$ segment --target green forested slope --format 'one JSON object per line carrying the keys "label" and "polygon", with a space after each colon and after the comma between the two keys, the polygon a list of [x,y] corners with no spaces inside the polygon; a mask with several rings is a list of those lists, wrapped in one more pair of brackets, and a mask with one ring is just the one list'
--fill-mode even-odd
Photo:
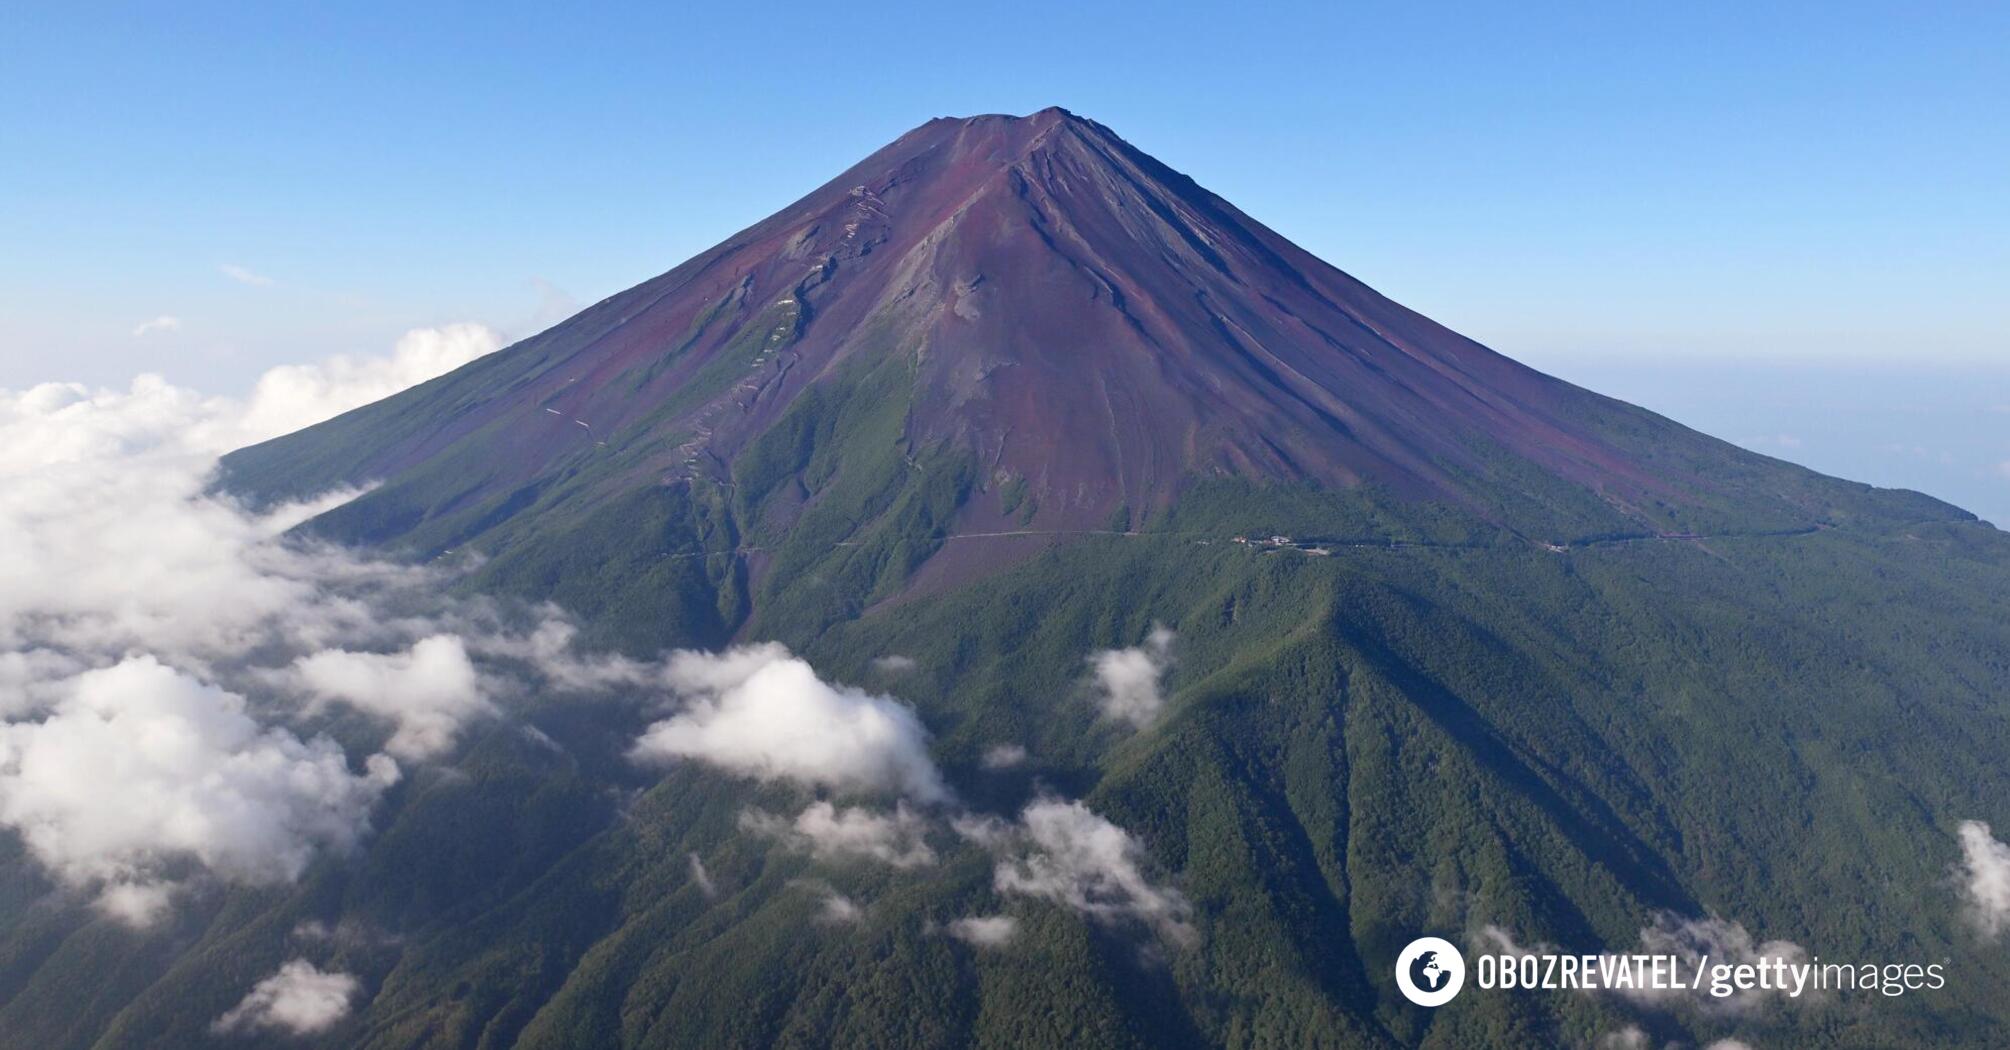
{"label": "green forested slope", "polygon": [[[326,1046],[1577,1045],[1636,1021],[1665,1036],[1738,1034],[1762,1046],[1994,1045],[2005,1038],[2004,959],[1965,927],[1949,874],[1959,819],[2005,822],[2010,546],[1991,528],[1963,521],[1708,540],[1613,543],[1559,553],[1483,536],[1468,545],[1343,549],[1328,557],[1199,541],[1238,500],[1199,500],[1158,535],[1085,537],[978,585],[818,626],[823,610],[757,612],[747,631],[789,642],[832,678],[884,686],[919,707],[948,776],[973,809],[1007,815],[1040,790],[1081,797],[1147,845],[1156,871],[1193,900],[1198,939],[1186,947],[992,889],[990,854],[939,835],[940,864],[916,870],[812,860],[740,829],[745,806],[792,811],[809,797],[689,765],[658,778],[621,755],[647,714],[627,704],[534,706],[527,715],[564,748],[561,753],[493,724],[457,764],[403,784],[378,815],[379,834],[360,857],[321,863],[298,889],[210,896],[149,936],[34,904],[36,877],[13,858],[0,920],[0,1043],[27,1047],[198,1044],[249,982],[298,950],[297,921],[342,915],[355,929],[325,946],[328,962],[366,977],[369,1002]],[[1423,931],[1469,943],[1486,924],[1575,950],[1630,949],[1654,910],[1723,917],[1830,957],[1952,959],[1949,988],[1900,1000],[1838,999],[1729,1017],[1640,1013],[1613,999],[1471,993],[1435,1014],[1403,1004],[1385,975],[1397,949]],[[1133,643],[1157,620],[1179,632],[1169,717],[1138,734],[1098,721],[1082,680],[1088,650]],[[984,952],[941,935],[942,922],[1001,910],[1022,919],[1020,939]],[[864,907],[857,926],[816,922],[824,885]],[[986,772],[977,756],[998,741],[1027,747],[1025,768]],[[1305,497],[1338,520],[1387,512],[1349,497]],[[913,657],[916,669],[889,682],[868,665],[888,652]],[[693,883],[692,853],[718,886],[713,898]]]}

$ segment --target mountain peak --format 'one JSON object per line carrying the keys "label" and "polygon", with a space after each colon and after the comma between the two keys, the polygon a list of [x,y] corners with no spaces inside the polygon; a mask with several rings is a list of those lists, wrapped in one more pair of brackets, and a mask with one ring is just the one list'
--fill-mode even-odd
{"label": "mountain peak", "polygon": [[[1405,498],[1445,504],[1535,538],[1688,531],[1733,517],[1795,528],[1820,515],[1828,496],[1803,496],[1800,481],[1759,482],[1787,469],[1530,370],[1379,295],[1094,122],[1053,107],[1030,115],[939,118],[915,128],[781,211],[663,274],[437,383],[323,427],[355,435],[338,473],[301,482],[358,483],[453,459],[484,479],[444,504],[370,508],[405,498],[390,484],[345,511],[421,521],[466,512],[470,530],[561,483],[579,499],[606,500],[639,486],[732,494],[745,528],[781,528],[833,502],[832,485],[861,486],[832,530],[859,531],[912,483],[930,492],[924,548],[953,536],[1069,535],[1144,522],[1208,480],[1343,490],[1366,484]],[[237,467],[285,458],[285,441],[234,457]],[[461,544],[475,537],[442,523],[434,531]]]}
{"label": "mountain peak", "polygon": [[1021,116],[1005,113],[985,113],[966,116],[945,116],[936,118],[928,123],[954,123],[968,125],[983,123],[997,123],[1012,124],[1027,122],[1042,127],[1067,122],[1094,124],[1061,106],[1050,106]]}

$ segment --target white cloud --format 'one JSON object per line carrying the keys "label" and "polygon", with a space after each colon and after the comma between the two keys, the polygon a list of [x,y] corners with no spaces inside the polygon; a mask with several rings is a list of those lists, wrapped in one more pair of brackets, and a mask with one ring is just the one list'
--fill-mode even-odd
{"label": "white cloud", "polygon": [[[255,513],[207,492],[218,453],[317,421],[494,346],[478,326],[413,332],[387,362],[348,361],[269,374],[247,400],[211,397],[144,375],[122,391],[59,383],[0,393],[0,582],[0,819],[63,884],[96,892],[100,909],[133,923],[157,919],[185,878],[267,883],[296,877],[317,850],[343,849],[365,830],[371,804],[397,772],[391,758],[373,755],[362,773],[334,742],[267,726],[289,708],[270,695],[273,673],[320,650],[395,651],[443,631],[502,637],[486,605],[442,598],[437,574],[284,539],[285,530],[353,493]],[[414,723],[400,743],[425,740],[428,727]],[[415,659],[413,674],[436,665]]]}
{"label": "white cloud", "polygon": [[495,709],[482,693],[480,678],[461,638],[450,635],[433,635],[420,640],[404,652],[380,653],[325,650],[300,657],[292,667],[292,678],[314,697],[339,701],[391,721],[398,727],[384,748],[392,754],[409,760],[433,757],[451,748],[463,723]]}
{"label": "white cloud", "polygon": [[987,848],[998,849],[1010,844],[1016,832],[1017,825],[994,816],[964,812],[954,815],[950,820],[951,829],[960,836]]}
{"label": "white cloud", "polygon": [[369,949],[395,946],[403,942],[400,936],[380,929],[366,922],[353,919],[342,919],[332,925],[324,921],[311,919],[298,922],[289,933],[290,938],[303,942],[334,945],[341,948],[356,948]]}
{"label": "white cloud", "polygon": [[1017,834],[1027,847],[996,866],[993,883],[1000,892],[1046,898],[1103,922],[1135,919],[1175,943],[1192,942],[1191,907],[1178,890],[1154,884],[1143,874],[1144,850],[1127,832],[1078,803],[1043,799],[1026,807]]}
{"label": "white cloud", "polygon": [[1599,1050],[1647,1050],[1652,1045],[1649,1037],[1643,1029],[1636,1025],[1629,1025],[1621,1029],[1605,1033],[1598,1038],[1596,1045]]}
{"label": "white cloud", "polygon": [[1162,625],[1155,625],[1142,646],[1100,651],[1089,658],[1099,690],[1099,702],[1105,717],[1141,728],[1156,720],[1164,705],[1159,682],[1171,663],[1171,649],[1175,633]]}
{"label": "white cloud", "polygon": [[[1594,994],[1610,994],[1640,1006],[1667,1009],[1686,1007],[1707,1015],[1733,1016],[1752,1011],[1770,997],[1792,1001],[1796,988],[1729,988],[1729,995],[1713,995],[1712,982],[1706,979],[1702,988],[1652,987],[1640,960],[1653,957],[1672,957],[1683,974],[1694,974],[1706,956],[1711,973],[1720,965],[1732,967],[1779,963],[1791,968],[1809,963],[1809,955],[1800,945],[1784,940],[1758,942],[1742,924],[1713,916],[1692,919],[1664,911],[1654,913],[1650,925],[1640,930],[1637,950],[1600,954],[1610,968],[1628,970],[1633,976],[1634,986],[1598,989]],[[1523,947],[1508,930],[1489,923],[1476,934],[1483,952],[1519,957],[1532,954],[1555,955],[1559,949],[1548,943]],[[1631,1041],[1639,1029],[1631,1027],[1603,1036],[1599,1046],[1630,1047],[1647,1045],[1642,1032],[1638,1042]],[[1798,998],[1804,1002],[1820,995],[1811,982],[1798,988]]]}
{"label": "white cloud", "polygon": [[302,958],[285,962],[276,973],[259,981],[242,1001],[215,1021],[212,1030],[222,1034],[273,1031],[294,1035],[309,1035],[328,1030],[348,1014],[361,988],[361,981],[347,973],[323,971]]}
{"label": "white cloud", "polygon": [[201,479],[177,474],[166,464],[158,474],[80,466],[73,474],[0,475],[0,533],[11,537],[0,549],[0,644],[18,652],[37,648],[114,656],[135,648],[163,651],[196,663],[247,650],[274,633],[310,635],[353,627],[368,619],[364,610],[345,603],[319,600],[316,581],[327,564],[317,553],[280,544],[278,535],[307,512],[293,506],[254,516],[226,502],[195,494]]}
{"label": "white cloud", "polygon": [[453,370],[497,350],[502,340],[498,332],[482,324],[461,323],[432,328],[415,329],[403,335],[388,358],[338,355],[318,364],[277,367],[266,372],[257,382],[246,408],[243,425],[253,432],[271,436],[290,432],[383,398]]}
{"label": "white cloud", "polygon": [[861,921],[863,914],[862,908],[852,900],[827,887],[822,887],[822,905],[816,918],[820,922],[833,925],[852,924]]}
{"label": "white cloud", "polygon": [[878,673],[889,676],[903,674],[913,670],[918,666],[917,662],[911,658],[897,654],[878,657],[871,661],[871,668]]}
{"label": "white cloud", "polygon": [[1985,937],[1994,938],[2010,927],[2010,847],[1994,838],[1990,824],[1969,819],[1959,824],[1958,833],[1963,853],[1962,874],[1965,880],[1964,887],[1971,918]]}
{"label": "white cloud", "polygon": [[1703,1050],[1755,1050],[1752,1046],[1744,1041],[1733,1038],[1723,1038],[1715,1041],[1707,1045]]}
{"label": "white cloud", "polygon": [[170,315],[159,315],[140,324],[133,329],[132,334],[135,338],[143,337],[156,332],[172,332],[180,329],[182,325],[180,318]]}
{"label": "white cloud", "polygon": [[1016,744],[1000,744],[988,748],[981,757],[981,767],[988,770],[999,770],[1019,766],[1026,761],[1028,754],[1024,747]]}
{"label": "white cloud", "polygon": [[764,781],[783,780],[827,788],[893,791],[926,802],[946,801],[950,795],[927,751],[927,733],[912,710],[895,700],[821,680],[810,666],[779,644],[770,643],[717,653],[679,652],[672,657],[664,678],[686,701],[682,712],[651,725],[632,750],[637,759],[691,758]]}
{"label": "white cloud", "polygon": [[1492,954],[1506,955],[1519,958],[1531,954],[1553,951],[1551,946],[1545,944],[1534,948],[1521,946],[1509,930],[1495,924],[1488,923],[1482,926],[1478,936],[1481,946]]}
{"label": "white cloud", "polygon": [[164,882],[149,882],[141,883],[125,882],[112,884],[103,888],[93,903],[98,910],[109,917],[135,928],[148,928],[161,919],[171,907],[175,885]]}
{"label": "white cloud", "polygon": [[274,280],[269,277],[256,273],[240,265],[226,263],[218,265],[219,272],[234,281],[247,285],[258,287],[269,287],[275,284]]}
{"label": "white cloud", "polygon": [[50,706],[63,695],[65,681],[85,669],[86,665],[72,656],[40,648],[23,651],[0,651],[0,719],[17,717]]}
{"label": "white cloud", "polygon": [[719,890],[702,860],[696,852],[688,853],[690,878],[706,898],[716,898]]}
{"label": "white cloud", "polygon": [[687,696],[715,697],[743,686],[761,672],[772,666],[794,659],[787,647],[776,641],[729,648],[716,653],[688,650],[673,653],[664,672],[665,683],[672,689]]}
{"label": "white cloud", "polygon": [[[1693,972],[1706,956],[1711,967],[1768,964],[1776,961],[1792,968],[1808,962],[1808,953],[1800,945],[1784,940],[1759,942],[1742,924],[1717,917],[1687,918],[1671,912],[1656,912],[1650,925],[1640,930],[1638,951],[1618,954],[1621,966],[1639,955],[1675,957],[1682,972]],[[1612,990],[1612,994],[1644,1006],[1669,1007],[1687,1005],[1709,1014],[1738,1014],[1754,1009],[1770,997],[1789,999],[1788,990],[1753,988],[1733,991],[1727,996],[1714,996],[1707,983],[1703,989],[1638,987]],[[1800,998],[1811,998],[1814,993],[1807,989]]]}
{"label": "white cloud", "polygon": [[1008,915],[992,915],[959,918],[948,923],[945,928],[950,936],[981,948],[1000,948],[1010,943],[1017,935],[1017,920]]}
{"label": "white cloud", "polygon": [[[0,395],[0,564],[0,821],[63,884],[94,894],[102,910],[136,924],[159,918],[188,881],[274,882],[297,878],[319,852],[345,850],[368,830],[369,810],[398,772],[390,755],[349,756],[334,742],[283,727],[302,704],[345,703],[393,726],[388,752],[412,759],[439,754],[509,690],[668,690],[681,704],[637,742],[637,755],[703,760],[746,775],[837,790],[883,791],[925,804],[951,802],[915,712],[889,697],[826,682],[779,644],[679,655],[660,663],[576,651],[576,630],[561,612],[450,596],[447,569],[392,564],[287,537],[291,527],[354,496],[352,492],[255,512],[208,492],[219,453],[313,423],[489,352],[500,340],[479,325],[415,331],[384,361],[339,360],[269,372],[246,399],[214,398],[146,376],[120,391],[57,383]],[[886,813],[824,804],[788,821],[789,841],[825,855],[859,855],[910,868],[933,858],[925,820],[901,805]],[[711,880],[694,856],[693,877],[702,890]]]}
{"label": "white cloud", "polygon": [[579,653],[573,645],[579,629],[554,609],[548,609],[537,627],[524,634],[480,630],[469,638],[470,645],[480,654],[522,662],[542,676],[550,687],[569,692],[593,692],[619,688],[642,688],[664,686],[665,667],[657,663],[637,661],[614,653]]}
{"label": "white cloud", "polygon": [[828,801],[815,801],[792,820],[772,814],[750,811],[741,815],[742,826],[823,859],[867,858],[903,870],[935,863],[937,856],[926,840],[929,822],[902,803],[890,814],[877,813],[863,807],[839,809]]}
{"label": "white cloud", "polygon": [[[1640,932],[1641,949],[1648,954],[1673,955],[1688,964],[1706,956],[1714,963],[1727,963],[1733,966],[1777,961],[1793,966],[1807,961],[1808,953],[1800,945],[1784,940],[1758,941],[1742,924],[1717,917],[1683,918],[1667,911],[1654,916],[1654,923]],[[1775,990],[1751,989],[1718,1001],[1733,1010],[1749,1006],[1769,994],[1783,994]],[[1642,989],[1642,994],[1651,997],[1656,993]]]}
{"label": "white cloud", "polygon": [[246,713],[244,699],[141,655],[70,679],[65,697],[39,720],[0,724],[0,824],[18,831],[31,853],[68,885],[100,888],[102,908],[125,919],[147,921],[163,908],[172,865],[190,859],[226,880],[257,884],[295,879],[318,848],[347,849],[364,832],[372,803],[397,776],[395,762],[377,755],[362,774],[352,772],[341,749],[325,737],[305,742],[281,729],[263,729]]}
{"label": "white cloud", "polygon": [[[356,381],[324,381],[304,395],[299,380],[263,381],[249,403],[208,397],[145,375],[125,391],[96,391],[74,384],[46,384],[22,392],[0,391],[0,534],[10,538],[0,546],[0,648],[18,651],[35,646],[116,656],[137,648],[196,661],[249,650],[276,631],[298,639],[367,634],[374,614],[363,604],[323,593],[331,580],[387,579],[410,571],[279,541],[286,529],[353,494],[339,493],[315,502],[255,514],[206,492],[219,453],[297,428],[389,391],[379,371],[405,381],[448,362],[405,348],[406,365],[340,370]],[[436,333],[413,333],[405,342],[432,343]]]}
{"label": "white cloud", "polygon": [[[1696,919],[1658,910],[1640,931],[1640,945],[1634,949],[1599,954],[1612,969],[1629,971],[1635,986],[1594,990],[1585,994],[1609,994],[1636,1005],[1663,1011],[1680,1008],[1719,1018],[1749,1014],[1770,1000],[1805,1003],[1822,995],[1813,984],[1807,950],[1790,940],[1760,941],[1742,924],[1712,915]],[[1651,988],[1639,960],[1645,957],[1671,957],[1682,974],[1693,974],[1705,958],[1713,975],[1720,966],[1768,966],[1781,963],[1789,969],[1789,988],[1713,988],[1714,980],[1704,980],[1701,988]],[[1522,944],[1507,930],[1487,922],[1476,935],[1480,950],[1497,955],[1554,955],[1559,949],[1551,943]],[[1600,1038],[1599,1047],[1627,1048],[1649,1046],[1644,1033],[1630,1025]],[[1793,986],[1793,968],[1800,968],[1807,984]]]}

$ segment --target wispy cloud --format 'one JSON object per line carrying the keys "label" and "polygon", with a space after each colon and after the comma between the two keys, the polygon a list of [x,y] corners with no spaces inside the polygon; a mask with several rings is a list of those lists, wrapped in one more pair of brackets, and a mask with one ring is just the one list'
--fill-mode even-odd
{"label": "wispy cloud", "polygon": [[988,747],[980,758],[981,767],[988,770],[1002,770],[1016,767],[1025,763],[1028,757],[1028,752],[1023,746],[1016,744],[1001,744]]}
{"label": "wispy cloud", "polygon": [[742,815],[741,826],[824,859],[867,858],[897,868],[913,868],[935,863],[936,855],[925,839],[930,822],[902,803],[890,814],[877,813],[863,807],[838,808],[828,801],[814,802],[793,819],[751,810]]}
{"label": "wispy cloud", "polygon": [[172,315],[161,315],[144,322],[132,329],[132,335],[137,338],[158,332],[170,332],[179,330],[182,325],[181,319]]}
{"label": "wispy cloud", "polygon": [[902,655],[890,654],[873,659],[870,665],[874,671],[884,675],[900,675],[912,670],[918,665],[914,659]]}
{"label": "wispy cloud", "polygon": [[796,884],[817,894],[821,900],[821,905],[813,921],[828,925],[844,925],[857,923],[863,919],[863,908],[856,902],[840,893],[828,884],[813,880],[799,880]]}
{"label": "wispy cloud", "polygon": [[1652,1045],[1649,1037],[1645,1031],[1637,1025],[1628,1025],[1620,1029],[1604,1033],[1598,1039],[1595,1045],[1598,1050],[1650,1050]]}
{"label": "wispy cloud", "polygon": [[[1791,967],[1808,963],[1808,952],[1799,945],[1785,940],[1758,941],[1742,924],[1712,915],[1699,918],[1685,917],[1672,912],[1654,912],[1650,926],[1640,929],[1638,951],[1603,955],[1615,969],[1636,969],[1643,957],[1671,957],[1679,960],[1683,972],[1694,972],[1702,960],[1733,965],[1779,963]],[[1757,1009],[1769,996],[1788,1001],[1797,993],[1781,988],[1735,988],[1727,995],[1717,995],[1708,988],[1657,988],[1642,980],[1634,987],[1608,989],[1611,994],[1639,1006],[1669,1009],[1686,1006],[1706,1015],[1735,1016]],[[1478,931],[1478,940],[1490,950],[1502,955],[1555,954],[1554,945],[1521,946],[1509,931],[1489,923]],[[1614,1046],[1631,1046],[1627,1032],[1614,1033]]]}
{"label": "wispy cloud", "polygon": [[1188,944],[1195,938],[1189,902],[1178,890],[1157,884],[1144,874],[1145,850],[1129,833],[1077,802],[1042,799],[1026,807],[1016,828],[996,823],[968,823],[959,829],[971,838],[1006,846],[1015,854],[1000,862],[994,870],[994,885],[999,892],[1045,898],[1106,924],[1127,920],[1142,923],[1173,943]]}
{"label": "wispy cloud", "polygon": [[246,285],[258,287],[270,287],[276,283],[273,279],[236,264],[226,263],[218,265],[219,272],[232,280]]}
{"label": "wispy cloud", "polygon": [[718,887],[697,852],[692,852],[688,854],[689,873],[692,882],[707,899],[718,897]]}

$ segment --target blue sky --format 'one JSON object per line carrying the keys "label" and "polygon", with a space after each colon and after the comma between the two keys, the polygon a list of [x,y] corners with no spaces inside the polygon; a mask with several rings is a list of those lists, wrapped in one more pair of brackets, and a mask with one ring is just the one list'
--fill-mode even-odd
{"label": "blue sky", "polygon": [[[286,5],[10,6],[0,17],[0,387],[59,377],[114,383],[143,368],[213,390],[238,389],[265,366],[343,351],[380,351],[413,325],[478,319],[517,335],[660,271],[782,205],[907,128],[932,116],[1065,106],[1095,118],[1381,290],[1506,352],[1570,377],[1638,384],[1643,402],[1686,419],[1717,405],[1709,380],[1761,361],[1798,375],[1946,377],[1943,396],[1991,401],[2010,355],[2010,7],[1998,5],[1272,5],[1263,10],[1080,3],[964,5],[444,6],[417,13],[400,4],[305,13]],[[2010,444],[1998,442],[1963,466],[1977,494],[1996,484],[2010,513]],[[1984,445],[2010,423],[1984,407],[1968,440]],[[180,326],[132,334],[160,315]],[[1787,425],[1757,418],[1752,436]]]}

